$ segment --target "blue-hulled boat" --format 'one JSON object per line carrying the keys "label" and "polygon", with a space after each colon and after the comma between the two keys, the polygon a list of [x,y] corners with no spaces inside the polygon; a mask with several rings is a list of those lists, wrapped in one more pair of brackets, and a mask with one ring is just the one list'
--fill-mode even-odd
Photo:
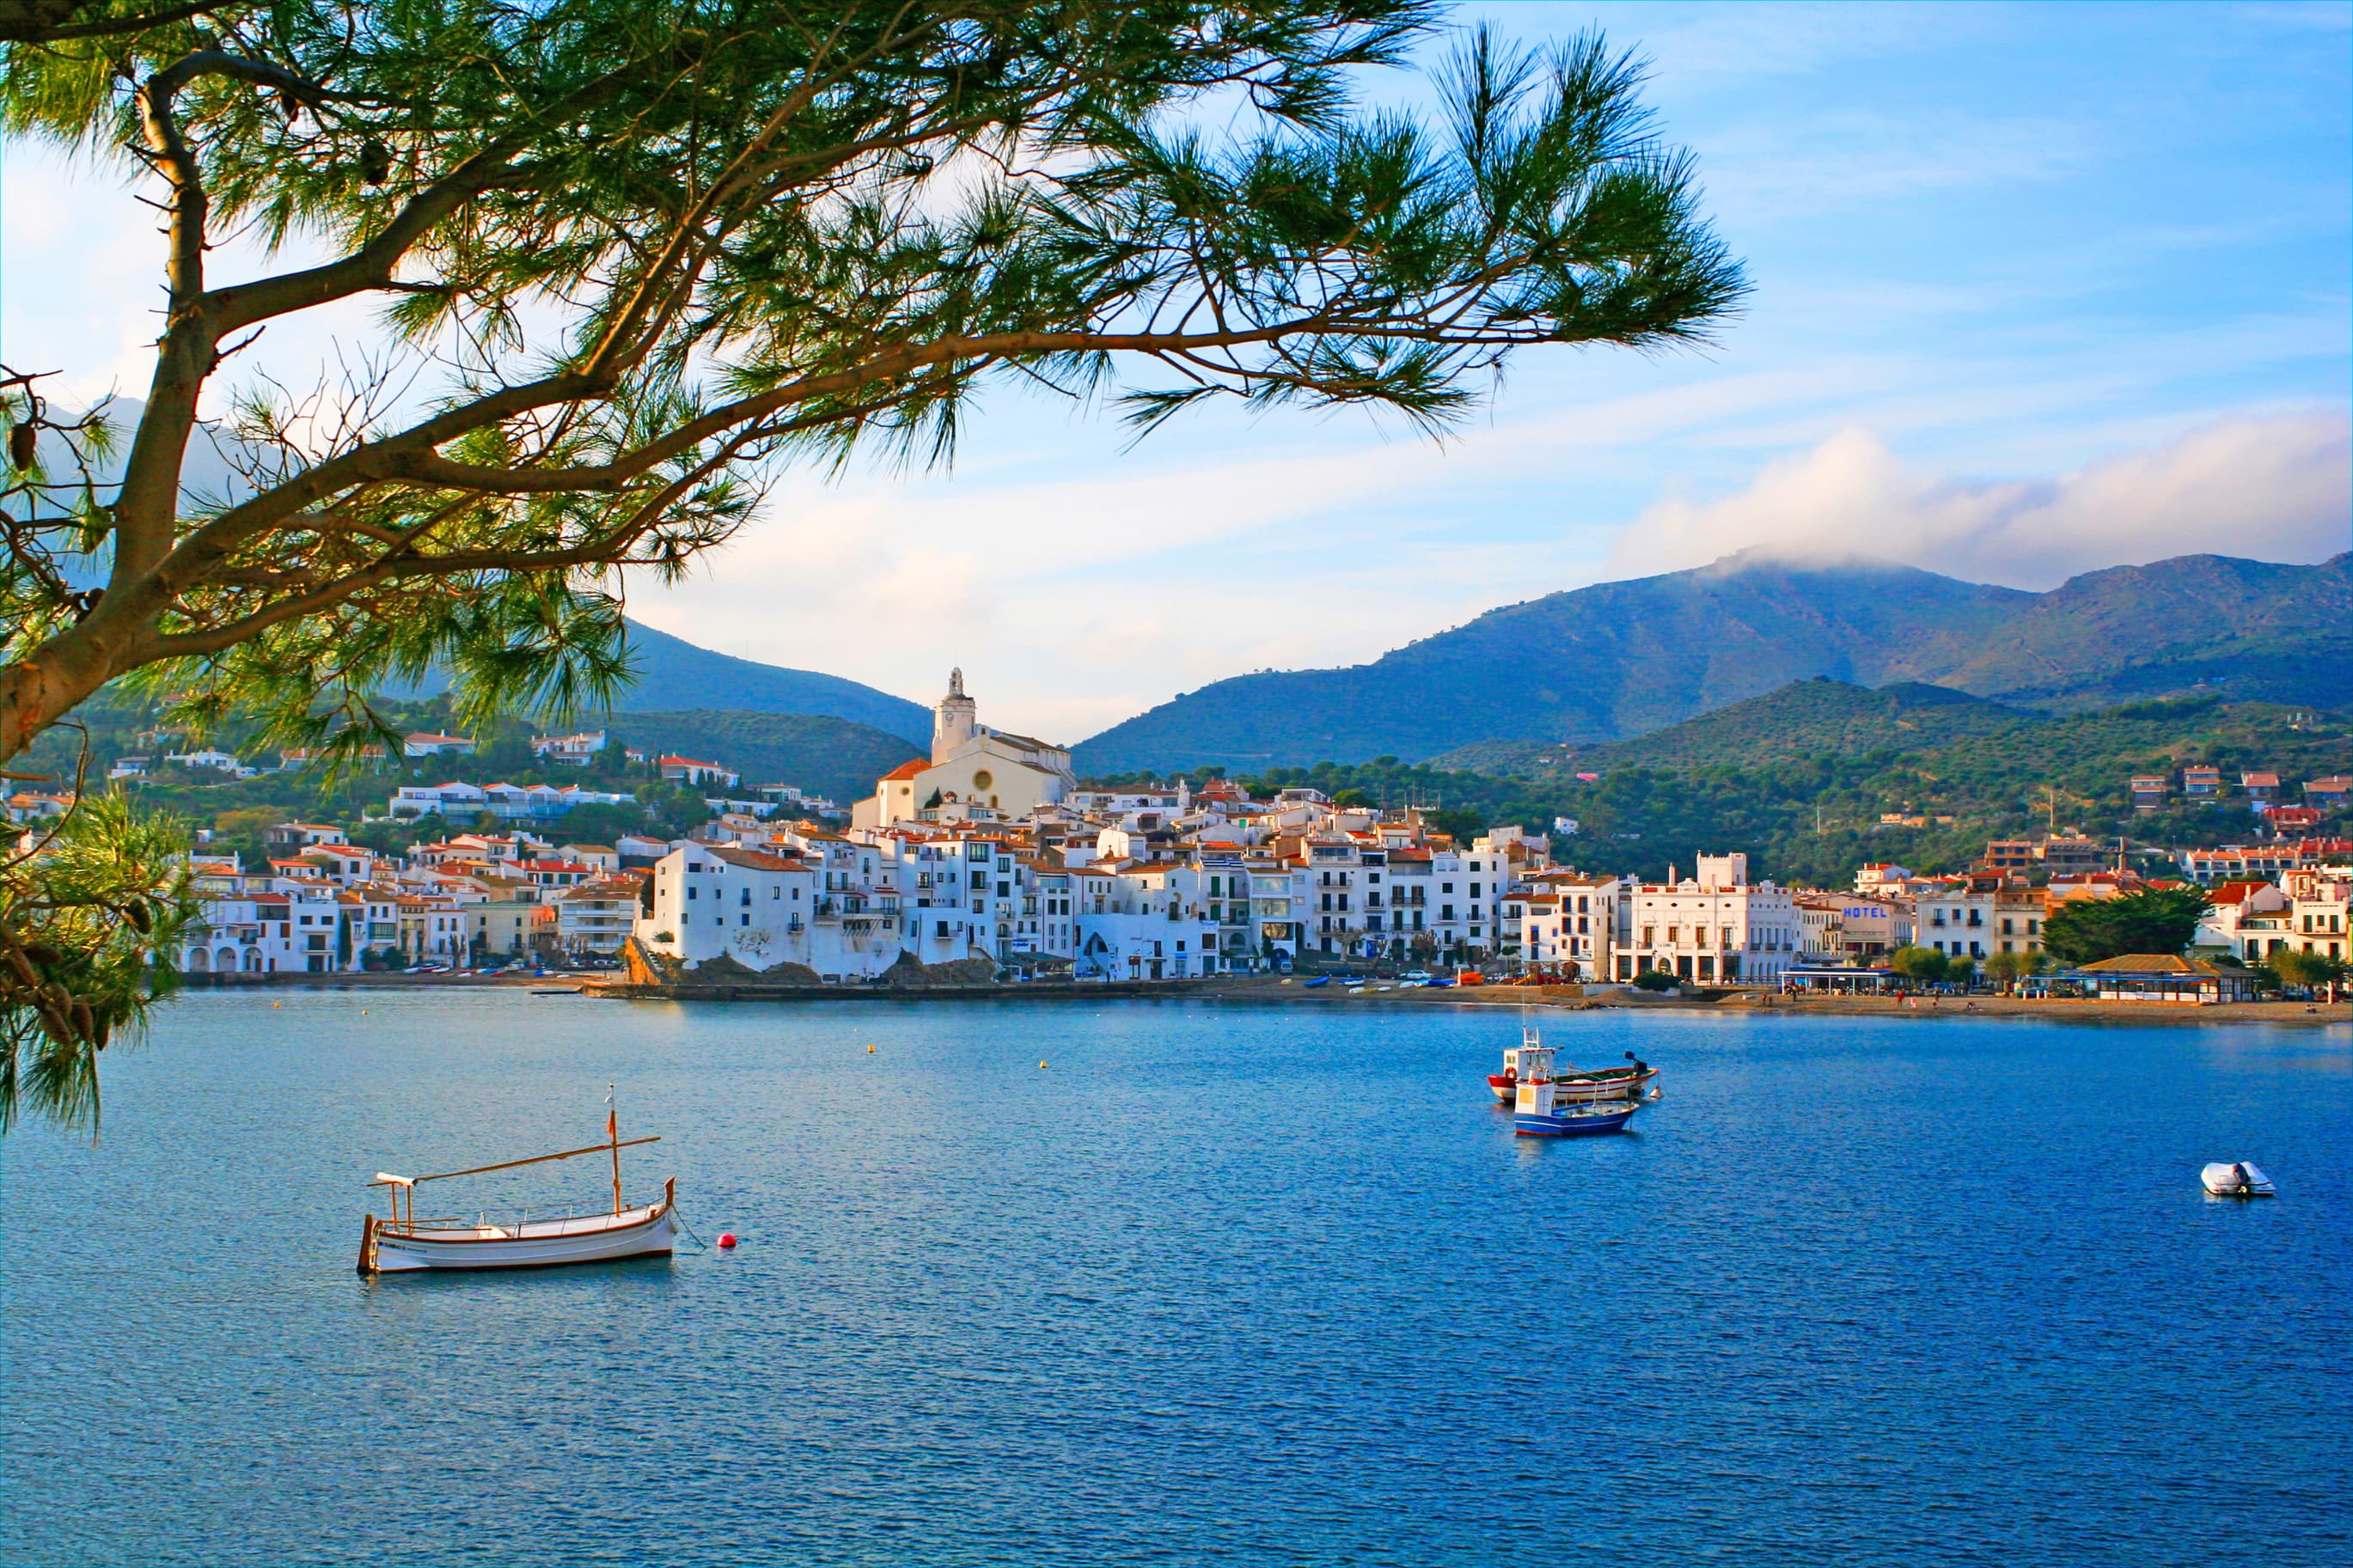
{"label": "blue-hulled boat", "polygon": [[1521,1082],[1518,1087],[1514,1110],[1514,1134],[1521,1136],[1570,1137],[1613,1133],[1623,1130],[1640,1107],[1637,1102],[1626,1100],[1596,1100],[1573,1097],[1565,1085],[1547,1080]]}

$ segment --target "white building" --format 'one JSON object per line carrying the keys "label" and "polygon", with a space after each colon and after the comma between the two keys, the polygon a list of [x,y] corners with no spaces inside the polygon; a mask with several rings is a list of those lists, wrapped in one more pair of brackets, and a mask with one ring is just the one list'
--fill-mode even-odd
{"label": "white building", "polygon": [[1986,878],[1960,878],[1921,892],[1915,900],[1912,925],[1913,943],[1951,956],[1982,960],[1998,949],[2000,922],[2000,889],[1997,880]]}
{"label": "white building", "polygon": [[324,883],[311,887],[281,883],[278,890],[204,897],[197,921],[185,932],[177,961],[185,973],[331,973],[359,967],[360,931],[366,907],[360,896]]}
{"label": "white building", "polygon": [[1250,880],[1251,919],[1255,922],[1261,952],[1278,961],[1295,958],[1308,941],[1306,913],[1309,874],[1303,867],[1277,859],[1250,859],[1245,866]]}
{"label": "white building", "polygon": [[203,769],[225,773],[236,778],[244,779],[255,776],[259,770],[245,764],[236,755],[216,748],[201,748],[176,753],[166,753],[165,760],[193,769]]}
{"label": "white building", "polygon": [[673,849],[653,866],[649,908],[640,907],[637,932],[651,950],[692,968],[724,956],[757,971],[807,952],[808,926],[818,900],[817,869],[798,857],[689,843]]}
{"label": "white building", "polygon": [[566,956],[611,958],[618,954],[636,928],[643,885],[637,878],[614,878],[575,885],[554,895],[556,944]]}
{"label": "white building", "polygon": [[534,736],[529,742],[535,756],[551,764],[584,767],[589,765],[607,744],[607,731],[599,730],[564,735]]}
{"label": "white building", "polygon": [[1793,894],[1769,882],[1749,883],[1745,853],[1700,857],[1693,876],[1660,884],[1636,884],[1619,897],[1614,979],[1630,982],[1641,970],[1656,970],[1700,984],[1773,984],[1799,956],[1802,934]]}
{"label": "white building", "polygon": [[650,911],[640,909],[637,931],[650,950],[694,968],[723,957],[758,972],[784,963],[804,965],[827,981],[854,980],[879,974],[896,962],[902,951],[897,889],[876,880],[873,850],[861,846],[826,847],[797,854],[689,843],[675,849],[654,865]]}
{"label": "white building", "polygon": [[1221,922],[1208,918],[1205,898],[1206,874],[1198,868],[1173,863],[1128,866],[1114,871],[1091,866],[1075,869],[1078,936],[1077,973],[1117,980],[1149,980],[1189,977],[1219,972]]}
{"label": "white building", "polygon": [[1523,961],[1573,980],[1594,981],[1609,979],[1616,970],[1620,907],[1632,884],[1616,877],[1554,873],[1543,877],[1512,898],[1523,912],[1519,943]]}
{"label": "white building", "polygon": [[1907,902],[1852,894],[1799,895],[1796,900],[1801,954],[1806,962],[1876,964],[1897,948],[1911,944],[1914,937],[1912,906]]}
{"label": "white building", "polygon": [[691,787],[700,787],[715,784],[724,788],[735,787],[740,782],[740,774],[722,763],[665,754],[657,760],[657,766],[664,781]]}
{"label": "white building", "polygon": [[624,794],[586,790],[570,785],[495,784],[485,786],[453,781],[434,785],[399,786],[387,802],[389,813],[396,820],[411,820],[425,815],[439,815],[454,822],[469,821],[484,813],[501,822],[554,822],[579,805],[593,804],[635,805],[634,796]]}

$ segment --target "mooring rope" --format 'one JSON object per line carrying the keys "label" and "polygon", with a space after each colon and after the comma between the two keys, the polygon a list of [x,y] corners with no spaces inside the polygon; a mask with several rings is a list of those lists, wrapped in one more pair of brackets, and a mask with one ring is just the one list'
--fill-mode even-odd
{"label": "mooring rope", "polygon": [[695,1232],[686,1218],[681,1208],[673,1202],[670,1212],[681,1226],[697,1244],[697,1252],[707,1252],[711,1250],[710,1245]]}

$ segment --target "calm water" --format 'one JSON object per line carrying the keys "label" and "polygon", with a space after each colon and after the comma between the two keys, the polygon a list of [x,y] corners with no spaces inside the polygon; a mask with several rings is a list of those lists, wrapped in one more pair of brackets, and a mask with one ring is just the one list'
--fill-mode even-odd
{"label": "calm water", "polygon": [[[1619,1140],[1516,1142],[1479,1081],[1517,1034],[1508,1011],[1396,1014],[1198,1005],[665,1007],[492,993],[187,997],[144,1050],[111,1061],[102,1142],[19,1132],[0,1152],[0,1329],[5,1347],[0,1558],[7,1563],[1493,1563],[1523,1553],[1591,1562],[2343,1563],[2352,1552],[2353,1389],[2347,1322],[2353,1294],[2353,1044],[2344,1030],[1582,1016],[1549,1030],[1581,1060],[1635,1047],[1665,1068],[1669,1098]],[[619,1081],[624,1128],[667,1140],[632,1156],[635,1192],[674,1172],[692,1226],[742,1235],[742,1250],[578,1272],[362,1281],[352,1271],[369,1173],[440,1169],[593,1141],[607,1080]],[[484,1187],[477,1203],[597,1201],[600,1172],[587,1160]],[[2255,1206],[2203,1200],[2200,1163],[2257,1157],[2287,1195]]]}

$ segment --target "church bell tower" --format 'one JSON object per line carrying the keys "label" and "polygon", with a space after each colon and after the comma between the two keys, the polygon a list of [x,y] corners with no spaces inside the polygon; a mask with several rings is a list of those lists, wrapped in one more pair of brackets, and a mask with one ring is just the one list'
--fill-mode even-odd
{"label": "church bell tower", "polygon": [[976,703],[965,693],[962,673],[960,668],[952,670],[948,694],[935,705],[931,760],[935,764],[941,763],[956,748],[973,738],[977,733]]}

